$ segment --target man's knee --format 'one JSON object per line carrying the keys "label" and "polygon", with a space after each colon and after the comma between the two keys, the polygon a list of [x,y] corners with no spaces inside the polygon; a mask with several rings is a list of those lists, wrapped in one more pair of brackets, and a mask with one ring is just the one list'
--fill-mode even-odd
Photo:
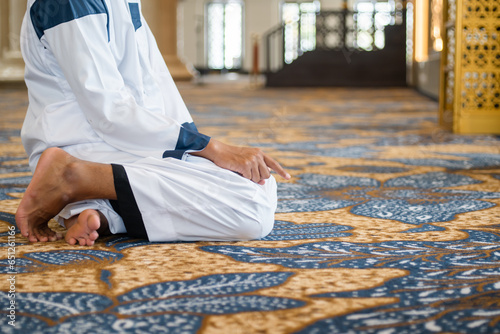
{"label": "man's knee", "polygon": [[243,214],[240,215],[238,230],[239,238],[241,240],[250,240],[261,239],[270,234],[274,226],[275,218],[274,218],[276,206],[274,201],[271,200],[266,202],[261,202],[255,203],[253,214],[250,216]]}
{"label": "man's knee", "polygon": [[245,217],[241,217],[240,223],[238,224],[238,228],[235,236],[237,240],[254,240],[263,238],[269,234],[272,230],[274,225],[274,213],[272,216],[251,218]]}
{"label": "man's knee", "polygon": [[261,226],[261,234],[259,238],[263,238],[270,234],[274,226],[275,219],[274,218],[274,209],[272,213],[269,217],[265,217],[262,221]]}

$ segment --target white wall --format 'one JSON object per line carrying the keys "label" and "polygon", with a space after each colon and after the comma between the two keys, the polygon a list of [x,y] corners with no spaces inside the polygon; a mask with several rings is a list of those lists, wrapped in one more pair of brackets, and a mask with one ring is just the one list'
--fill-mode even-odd
{"label": "white wall", "polygon": [[[204,6],[204,0],[183,0],[178,2],[178,56],[185,62],[197,66],[204,66],[204,24],[203,20]],[[202,52],[199,55],[198,52]]]}
{"label": "white wall", "polygon": [[[205,4],[210,0],[183,0],[179,2],[179,29],[181,32],[179,35],[179,55],[185,62],[190,63],[197,67],[206,67],[204,50],[205,36],[204,18]],[[244,40],[243,70],[248,71],[252,68],[252,34],[258,34],[261,39],[267,31],[279,24],[280,20],[279,15],[279,5],[281,0],[246,0],[244,3],[244,30],[243,28]],[[264,51],[261,45],[260,50],[260,63],[263,69]]]}
{"label": "white wall", "polygon": [[[322,0],[320,1],[321,5],[321,9],[324,10],[338,10],[342,8],[342,5],[343,1],[341,0]],[[353,1],[348,1],[351,2]]]}
{"label": "white wall", "polygon": [[[204,42],[205,35],[204,26],[204,16],[205,4],[211,0],[179,0],[179,41],[178,45],[179,55],[186,63],[190,63],[197,67],[205,67]],[[250,71],[253,63],[252,57],[253,53],[252,38],[252,34],[258,34],[260,38],[260,51],[259,62],[261,70],[265,68],[265,54],[263,38],[266,32],[280,24],[280,5],[284,0],[244,0],[245,9],[244,26],[244,43],[243,70]],[[321,8],[327,10],[336,9],[340,9],[342,4],[342,0],[321,0]]]}
{"label": "white wall", "polygon": [[257,33],[260,42],[259,49],[259,66],[262,71],[265,65],[265,56],[264,37],[267,32],[280,24],[280,0],[247,0],[245,3],[245,19],[244,40],[245,44],[244,57],[244,64],[243,69],[247,71],[251,70],[253,62],[252,58],[253,54],[252,35]]}

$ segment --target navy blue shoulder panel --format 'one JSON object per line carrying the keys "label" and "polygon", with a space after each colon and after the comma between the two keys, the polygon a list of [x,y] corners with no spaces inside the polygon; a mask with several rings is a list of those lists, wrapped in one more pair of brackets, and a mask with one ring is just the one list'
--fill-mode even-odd
{"label": "navy blue shoulder panel", "polygon": [[132,20],[135,30],[139,29],[142,25],[140,12],[139,5],[138,3],[129,3],[129,7]]}
{"label": "navy blue shoulder panel", "polygon": [[44,34],[45,30],[52,28],[60,24],[67,22],[86,16],[96,14],[108,14],[108,40],[109,38],[109,15],[105,0],[36,0],[30,10],[31,20],[38,37],[41,38]]}
{"label": "navy blue shoulder panel", "polygon": [[174,150],[165,151],[162,158],[171,157],[181,159],[184,154],[187,150],[199,151],[204,149],[208,144],[211,138],[200,133],[199,133],[194,123],[187,122],[182,124],[179,135],[178,141]]}

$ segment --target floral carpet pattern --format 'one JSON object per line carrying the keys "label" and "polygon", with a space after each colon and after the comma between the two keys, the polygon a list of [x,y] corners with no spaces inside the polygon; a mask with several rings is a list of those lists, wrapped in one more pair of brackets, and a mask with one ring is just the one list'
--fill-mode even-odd
{"label": "floral carpet pattern", "polygon": [[[104,238],[91,247],[70,246],[63,241],[31,245],[20,235],[15,223],[14,214],[31,176],[19,134],[27,104],[27,92],[20,88],[0,89],[0,272],[1,333],[305,333],[500,333],[500,137],[487,135],[461,136],[442,131],[437,124],[437,103],[409,89],[262,89],[238,82],[198,85],[183,82],[179,87],[200,131],[229,143],[261,147],[281,162],[293,177],[288,182],[277,177],[279,201],[274,231],[262,240],[235,242],[152,243],[119,235]],[[64,232],[54,221],[51,228]]]}

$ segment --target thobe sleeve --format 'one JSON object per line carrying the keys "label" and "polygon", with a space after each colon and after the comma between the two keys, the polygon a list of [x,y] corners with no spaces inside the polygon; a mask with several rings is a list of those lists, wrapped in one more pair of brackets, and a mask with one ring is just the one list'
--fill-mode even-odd
{"label": "thobe sleeve", "polygon": [[[164,106],[157,106],[154,110],[140,106],[129,88],[133,83],[125,83],[119,69],[119,60],[114,55],[109,42],[110,36],[110,23],[108,9],[104,0],[68,0],[60,2],[37,0],[31,8],[31,19],[35,30],[41,42],[53,55],[87,120],[99,137],[104,141],[117,149],[140,156],[173,157],[182,158],[185,152],[199,151],[205,148],[210,138],[198,132],[191,118],[185,122],[172,118]],[[55,3],[56,7],[49,7]],[[130,39],[135,43],[135,38]]]}

